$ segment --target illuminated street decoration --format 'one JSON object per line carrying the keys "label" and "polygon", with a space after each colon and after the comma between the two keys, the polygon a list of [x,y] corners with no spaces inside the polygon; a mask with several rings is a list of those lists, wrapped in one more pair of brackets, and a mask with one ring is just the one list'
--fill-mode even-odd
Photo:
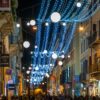
{"label": "illuminated street decoration", "polygon": [[23,45],[25,49],[26,48],[29,48],[30,46],[30,45],[29,41],[24,41]]}
{"label": "illuminated street decoration", "polygon": [[[42,0],[40,10],[36,19],[37,25],[36,40],[35,42],[36,46],[33,51],[33,57],[34,57],[32,62],[33,62],[32,66],[31,79],[30,78],[31,83],[35,85],[39,85],[42,81],[46,74],[47,77],[47,73],[50,74],[51,70],[55,67],[55,63],[57,59],[58,58],[63,59],[67,53],[68,51],[68,49],[74,34],[76,28],[77,22],[82,22],[89,19],[89,18],[95,14],[95,12],[99,10],[100,8],[100,4],[99,0],[97,0],[93,3],[89,0],[81,0],[78,2],[75,0],[68,0],[65,4],[65,0],[55,0],[53,4],[50,2],[53,0]],[[59,62],[60,67],[63,63],[64,62]],[[41,34],[43,34],[43,37],[41,37]],[[49,9],[50,7],[51,9],[51,10]],[[34,26],[36,24],[35,22]],[[42,24],[45,23],[45,25]],[[45,28],[44,29],[44,30],[41,29]]]}

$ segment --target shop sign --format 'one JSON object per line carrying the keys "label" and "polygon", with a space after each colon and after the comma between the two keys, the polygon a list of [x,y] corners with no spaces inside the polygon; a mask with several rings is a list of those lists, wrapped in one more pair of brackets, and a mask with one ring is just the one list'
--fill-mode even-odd
{"label": "shop sign", "polygon": [[9,54],[2,54],[0,58],[0,67],[9,67]]}
{"label": "shop sign", "polygon": [[7,88],[10,90],[15,90],[16,89],[16,85],[14,84],[7,84]]}
{"label": "shop sign", "polygon": [[10,0],[0,0],[0,11],[9,11],[10,9]]}

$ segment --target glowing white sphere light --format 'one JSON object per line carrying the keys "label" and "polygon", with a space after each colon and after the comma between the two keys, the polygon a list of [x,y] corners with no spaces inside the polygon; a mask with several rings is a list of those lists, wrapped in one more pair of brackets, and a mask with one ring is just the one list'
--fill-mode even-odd
{"label": "glowing white sphere light", "polygon": [[77,2],[76,6],[79,7],[81,7],[82,3],[81,5],[81,2]]}
{"label": "glowing white sphere light", "polygon": [[62,60],[64,58],[66,57],[63,55],[61,55]]}
{"label": "glowing white sphere light", "polygon": [[35,69],[36,71],[40,69],[39,68],[38,65]]}
{"label": "glowing white sphere light", "polygon": [[48,53],[47,50],[44,50],[43,53],[46,54]]}
{"label": "glowing white sphere light", "polygon": [[31,20],[30,23],[30,25],[34,26],[35,24],[36,26],[36,21],[35,20]]}
{"label": "glowing white sphere light", "polygon": [[51,15],[51,21],[55,23],[59,22],[61,18],[61,17],[60,13],[56,12],[53,12]]}
{"label": "glowing white sphere light", "polygon": [[34,49],[38,48],[36,44],[34,48],[36,48]]}
{"label": "glowing white sphere light", "polygon": [[19,28],[20,26],[19,22],[18,24],[17,22],[16,27]]}
{"label": "glowing white sphere light", "polygon": [[30,24],[31,23],[27,22],[27,26],[30,26]]}
{"label": "glowing white sphere light", "polygon": [[26,71],[27,74],[31,74],[30,73],[29,69],[28,71]]}
{"label": "glowing white sphere light", "polygon": [[61,24],[64,26],[66,26],[66,23],[64,22]]}
{"label": "glowing white sphere light", "polygon": [[56,53],[53,53],[52,56],[53,59],[57,59],[57,57],[58,57]]}
{"label": "glowing white sphere light", "polygon": [[26,48],[29,48],[30,46],[30,45],[29,41],[24,41],[23,45],[25,49]]}
{"label": "glowing white sphere light", "polygon": [[62,66],[63,64],[62,60],[61,62],[60,60],[58,63],[59,66]]}
{"label": "glowing white sphere light", "polygon": [[46,21],[45,26],[49,26],[49,23],[47,22]]}

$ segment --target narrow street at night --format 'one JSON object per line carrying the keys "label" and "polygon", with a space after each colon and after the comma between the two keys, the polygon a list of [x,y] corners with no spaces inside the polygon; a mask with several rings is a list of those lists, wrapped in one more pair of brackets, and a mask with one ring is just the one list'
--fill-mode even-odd
{"label": "narrow street at night", "polygon": [[0,0],[0,100],[100,100],[100,0]]}

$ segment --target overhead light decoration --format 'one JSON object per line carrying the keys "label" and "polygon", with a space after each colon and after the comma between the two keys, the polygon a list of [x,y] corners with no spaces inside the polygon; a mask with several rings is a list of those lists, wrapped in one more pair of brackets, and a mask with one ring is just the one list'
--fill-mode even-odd
{"label": "overhead light decoration", "polygon": [[36,71],[40,69],[39,68],[37,65],[35,69]]}
{"label": "overhead light decoration", "polygon": [[81,7],[82,6],[81,2],[77,2],[76,5],[77,7]]}
{"label": "overhead light decoration", "polygon": [[20,26],[19,22],[18,24],[17,22],[16,27],[19,28]]}
{"label": "overhead light decoration", "polygon": [[49,74],[47,73],[45,74],[47,78],[49,78]]}
{"label": "overhead light decoration", "polygon": [[70,55],[68,55],[68,58],[70,58]]}
{"label": "overhead light decoration", "polygon": [[63,64],[62,60],[61,62],[60,60],[58,63],[59,66],[62,66]]}
{"label": "overhead light decoration", "polygon": [[29,48],[30,46],[30,42],[28,41],[24,41],[23,46],[25,48]]}
{"label": "overhead light decoration", "polygon": [[56,53],[53,53],[52,56],[53,59],[57,59],[57,57],[58,57]]}
{"label": "overhead light decoration", "polygon": [[63,55],[61,55],[62,60],[64,58],[66,57]]}
{"label": "overhead light decoration", "polygon": [[27,26],[30,26],[30,24],[31,23],[27,22]]}
{"label": "overhead light decoration", "polygon": [[34,20],[30,20],[30,25],[32,26],[36,25],[36,21]]}
{"label": "overhead light decoration", "polygon": [[45,26],[49,26],[49,23],[47,22],[46,21]]}
{"label": "overhead light decoration", "polygon": [[27,74],[31,74],[30,73],[29,69],[28,71],[26,71]]}
{"label": "overhead light decoration", "polygon": [[66,26],[66,23],[64,22],[61,24],[64,26]]}
{"label": "overhead light decoration", "polygon": [[29,79],[27,79],[27,82],[29,82]]}
{"label": "overhead light decoration", "polygon": [[29,67],[29,70],[32,70],[32,67]]}
{"label": "overhead light decoration", "polygon": [[33,51],[31,51],[30,54],[33,54]]}
{"label": "overhead light decoration", "polygon": [[34,47],[35,49],[38,48],[36,44]]}
{"label": "overhead light decoration", "polygon": [[51,15],[51,21],[55,23],[59,22],[61,18],[61,17],[60,13],[56,12],[53,12]]}
{"label": "overhead light decoration", "polygon": [[47,54],[48,52],[49,51],[45,50],[44,49],[43,54]]}

